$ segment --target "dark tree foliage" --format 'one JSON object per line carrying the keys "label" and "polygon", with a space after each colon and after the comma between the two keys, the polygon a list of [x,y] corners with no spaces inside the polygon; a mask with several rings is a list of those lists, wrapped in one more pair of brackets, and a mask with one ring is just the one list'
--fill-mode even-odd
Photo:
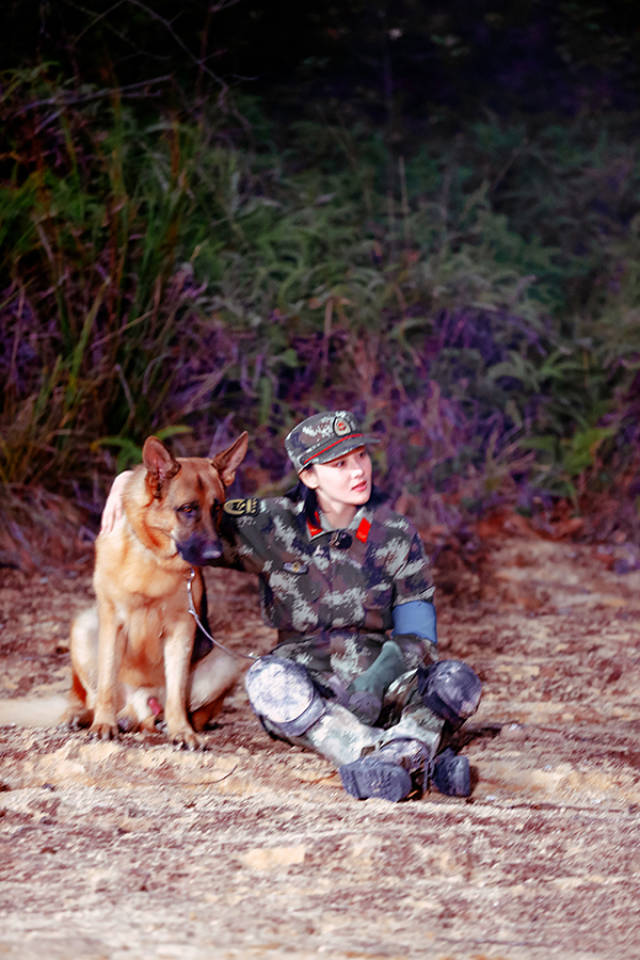
{"label": "dark tree foliage", "polygon": [[240,85],[285,113],[318,98],[355,102],[374,119],[388,120],[390,100],[419,125],[434,107],[445,107],[467,116],[480,109],[577,112],[585,109],[634,107],[640,68],[640,7],[632,0],[605,3],[541,0],[504,4],[491,0],[435,2],[420,0],[352,0],[347,4],[292,0],[221,0],[216,4],[193,0],[123,0],[112,4],[95,0],[6,0],[2,9],[1,56],[5,69],[43,60],[59,61],[65,74],[98,84],[115,78],[123,85],[164,77],[175,79],[178,89],[205,96],[225,84]]}

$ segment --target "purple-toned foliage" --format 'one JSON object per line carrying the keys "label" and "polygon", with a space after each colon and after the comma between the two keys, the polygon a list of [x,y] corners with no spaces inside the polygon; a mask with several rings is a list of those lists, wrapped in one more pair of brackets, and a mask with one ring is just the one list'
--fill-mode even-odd
{"label": "purple-toned foliage", "polygon": [[[145,435],[165,432],[177,453],[202,454],[221,448],[245,428],[251,435],[250,451],[237,483],[246,492],[281,490],[294,479],[284,453],[283,437],[296,421],[321,409],[349,407],[384,439],[375,453],[377,482],[427,529],[463,533],[484,509],[506,502],[526,512],[549,507],[555,497],[577,495],[636,465],[631,449],[640,440],[637,371],[639,348],[630,322],[628,336],[617,339],[598,318],[605,309],[628,318],[635,282],[633,245],[609,247],[598,276],[601,239],[616,232],[588,234],[570,205],[593,176],[588,168],[567,192],[562,235],[578,237],[585,250],[565,265],[556,246],[524,241],[536,216],[551,235],[553,220],[530,209],[526,175],[511,167],[507,199],[495,189],[497,211],[467,201],[464,169],[452,159],[450,222],[456,243],[438,245],[441,190],[449,175],[425,158],[411,173],[417,184],[407,197],[406,223],[387,215],[386,193],[361,202],[357,177],[376,154],[365,149],[347,177],[329,151],[322,173],[309,173],[306,157],[255,162],[212,134],[205,151],[195,129],[163,121],[155,133],[126,128],[132,121],[118,102],[86,109],[50,91],[11,110],[3,100],[0,115],[16,155],[3,166],[7,248],[0,265],[1,479],[14,486],[39,483],[84,490],[98,510],[101,477],[138,458]],[[482,133],[499,144],[480,158],[503,169],[499,129]],[[595,321],[577,314],[591,296]],[[435,176],[428,205],[423,216],[428,177]],[[512,221],[522,208],[522,236]],[[595,211],[597,195],[585,205]]]}

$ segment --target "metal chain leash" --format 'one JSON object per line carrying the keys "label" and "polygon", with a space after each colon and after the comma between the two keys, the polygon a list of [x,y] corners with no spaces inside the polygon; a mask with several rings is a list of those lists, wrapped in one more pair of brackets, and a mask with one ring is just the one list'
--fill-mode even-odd
{"label": "metal chain leash", "polygon": [[253,654],[245,654],[232,650],[216,639],[212,636],[202,623],[199,617],[193,600],[192,583],[196,575],[195,569],[191,568],[190,574],[187,583],[187,589],[189,600],[188,612],[192,615],[197,625],[206,637],[216,646],[224,651],[228,654],[235,657],[252,661],[256,661],[260,658]]}

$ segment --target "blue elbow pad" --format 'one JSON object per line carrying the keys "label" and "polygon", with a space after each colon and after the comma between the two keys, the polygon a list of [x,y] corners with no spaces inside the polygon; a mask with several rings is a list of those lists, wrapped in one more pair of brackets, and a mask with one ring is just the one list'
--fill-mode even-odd
{"label": "blue elbow pad", "polygon": [[425,601],[408,601],[392,609],[393,634],[412,634],[428,640],[437,645],[436,611],[433,604]]}

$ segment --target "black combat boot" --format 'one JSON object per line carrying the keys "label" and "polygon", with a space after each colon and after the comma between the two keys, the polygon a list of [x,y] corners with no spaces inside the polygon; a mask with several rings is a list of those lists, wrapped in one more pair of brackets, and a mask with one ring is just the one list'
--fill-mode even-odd
{"label": "black combat boot", "polygon": [[374,753],[338,768],[344,789],[351,795],[359,799],[365,799],[375,797],[395,802],[405,799],[413,789],[413,783],[410,773],[401,766],[385,759],[380,753]]}
{"label": "black combat boot", "polygon": [[451,748],[447,748],[435,758],[428,772],[428,785],[436,788],[441,793],[449,796],[468,797],[471,792],[470,768],[468,759],[464,756],[456,754]]}
{"label": "black combat boot", "polygon": [[[376,797],[395,802],[405,799],[412,793],[420,793],[425,770],[430,769],[428,751],[422,742],[406,738],[399,738],[388,742],[376,750],[351,763],[341,766],[339,771],[343,785],[346,791],[359,799]],[[416,778],[421,782],[416,785]]]}
{"label": "black combat boot", "polygon": [[378,750],[339,768],[342,783],[347,792],[358,799],[377,797],[393,802],[404,800],[412,794],[418,796],[432,788],[448,796],[465,797],[471,794],[470,766],[467,758],[456,754],[450,747],[431,760],[425,745],[415,740],[399,739],[390,741]]}

